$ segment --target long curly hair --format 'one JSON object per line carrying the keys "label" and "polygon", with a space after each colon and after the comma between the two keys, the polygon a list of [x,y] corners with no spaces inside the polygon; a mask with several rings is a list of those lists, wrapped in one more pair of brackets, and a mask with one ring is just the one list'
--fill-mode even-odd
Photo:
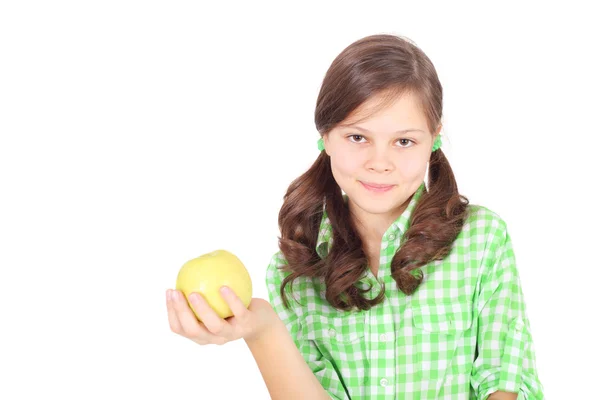
{"label": "long curly hair", "polygon": [[[300,276],[324,278],[327,301],[334,307],[341,310],[359,309],[366,310],[383,301],[385,294],[384,286],[377,297],[369,299],[362,295],[368,291],[356,285],[368,267],[367,258],[362,241],[350,217],[348,206],[344,201],[341,189],[333,177],[329,156],[323,150],[310,168],[289,185],[278,218],[280,232],[279,247],[288,263],[281,268],[291,273],[284,278],[280,291],[285,306],[289,307],[284,288]],[[318,131],[323,137],[373,95],[386,94],[386,99],[373,113],[404,93],[414,93],[427,120],[429,131],[433,132],[442,123],[443,91],[434,66],[421,49],[404,37],[386,34],[366,36],[349,45],[333,61],[323,80],[315,110],[315,123]],[[435,260],[441,260],[447,256],[465,221],[469,202],[467,198],[459,194],[456,181],[450,165],[442,150],[438,149],[430,156],[427,186],[411,215],[409,227],[402,237],[402,244],[391,261],[391,273],[399,289],[406,294],[412,294],[424,279],[421,271],[412,271]],[[323,202],[332,226],[333,244],[326,258],[321,260],[315,249],[323,213]]]}

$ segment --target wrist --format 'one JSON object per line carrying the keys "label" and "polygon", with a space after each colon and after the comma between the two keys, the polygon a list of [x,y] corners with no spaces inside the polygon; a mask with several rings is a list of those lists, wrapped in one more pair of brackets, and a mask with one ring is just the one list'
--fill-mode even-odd
{"label": "wrist", "polygon": [[277,335],[278,335],[282,328],[285,330],[285,326],[273,308],[269,307],[265,313],[262,328],[254,333],[250,336],[244,337],[245,342],[251,350],[255,347],[259,346],[264,343],[268,343]]}

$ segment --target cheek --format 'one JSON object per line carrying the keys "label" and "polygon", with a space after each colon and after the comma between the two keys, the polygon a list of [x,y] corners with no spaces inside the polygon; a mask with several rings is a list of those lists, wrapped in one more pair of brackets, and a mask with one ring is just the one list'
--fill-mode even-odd
{"label": "cheek", "polygon": [[429,153],[415,152],[408,157],[400,158],[396,164],[397,169],[399,170],[401,174],[407,177],[416,177],[421,175],[425,172],[427,168],[427,164],[430,156]]}
{"label": "cheek", "polygon": [[358,157],[346,156],[336,158],[331,167],[338,171],[339,176],[340,175],[347,178],[355,177],[357,172],[361,165],[357,158]]}
{"label": "cheek", "polygon": [[397,168],[402,175],[407,176],[413,176],[418,175],[425,171],[426,165],[426,161],[419,159],[405,159],[400,161],[396,164]]}

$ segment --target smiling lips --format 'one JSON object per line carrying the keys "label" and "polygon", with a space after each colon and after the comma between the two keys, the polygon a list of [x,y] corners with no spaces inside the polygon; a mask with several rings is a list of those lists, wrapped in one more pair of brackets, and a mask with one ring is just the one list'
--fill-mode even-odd
{"label": "smiling lips", "polygon": [[371,183],[372,182],[367,183],[360,181],[360,182],[368,191],[379,193],[386,192],[392,189],[395,185],[387,185],[383,184]]}

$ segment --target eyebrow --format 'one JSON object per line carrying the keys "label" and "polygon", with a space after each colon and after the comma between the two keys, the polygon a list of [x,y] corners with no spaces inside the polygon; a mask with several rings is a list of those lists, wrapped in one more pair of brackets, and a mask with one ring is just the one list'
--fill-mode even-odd
{"label": "eyebrow", "polygon": [[[420,132],[425,133],[423,130],[411,128],[409,129],[400,130],[393,133],[396,134],[402,134],[410,132]],[[351,125],[339,125],[345,128],[354,128],[367,133],[371,133],[370,131],[364,128],[357,125],[353,125],[349,124]]]}

